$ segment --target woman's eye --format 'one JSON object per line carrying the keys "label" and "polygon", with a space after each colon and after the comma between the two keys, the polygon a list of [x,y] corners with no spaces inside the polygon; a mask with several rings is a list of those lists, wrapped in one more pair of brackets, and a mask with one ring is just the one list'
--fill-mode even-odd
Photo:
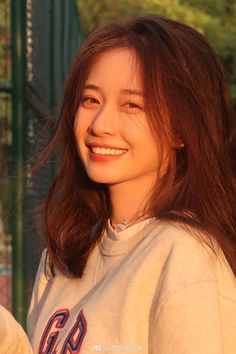
{"label": "woman's eye", "polygon": [[136,110],[134,111],[138,110],[142,110],[143,109],[141,105],[133,102],[128,102],[123,105],[126,109],[132,110]]}
{"label": "woman's eye", "polygon": [[87,96],[83,96],[85,97],[82,97],[81,104],[86,107],[96,106],[100,104],[98,100],[98,99],[91,97]]}

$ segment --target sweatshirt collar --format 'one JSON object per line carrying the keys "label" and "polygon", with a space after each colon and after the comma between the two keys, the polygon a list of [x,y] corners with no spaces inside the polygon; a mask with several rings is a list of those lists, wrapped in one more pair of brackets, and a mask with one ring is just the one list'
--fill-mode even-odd
{"label": "sweatshirt collar", "polygon": [[127,226],[128,222],[117,224],[113,228],[111,225],[110,219],[108,220],[107,233],[108,237],[111,239],[115,240],[126,239],[131,237],[139,231],[144,228],[145,224],[146,225],[155,219],[156,218],[148,218],[130,226]]}
{"label": "sweatshirt collar", "polygon": [[[122,238],[124,237],[119,237],[115,239],[111,238],[106,231],[105,231],[99,244],[100,251],[103,255],[110,256],[116,256],[128,253],[128,252],[144,239],[151,231],[155,229],[160,222],[155,218],[151,218],[149,222],[142,222],[132,226],[121,232],[128,232],[132,231],[133,235],[128,237]],[[143,227],[138,227],[139,225],[143,224]]]}

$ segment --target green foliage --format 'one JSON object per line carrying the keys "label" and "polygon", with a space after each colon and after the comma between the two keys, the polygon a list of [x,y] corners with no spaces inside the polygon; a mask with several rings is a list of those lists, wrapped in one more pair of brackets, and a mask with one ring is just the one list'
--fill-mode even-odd
{"label": "green foliage", "polygon": [[85,37],[92,30],[99,25],[108,21],[127,18],[133,16],[142,15],[150,13],[155,13],[184,22],[192,26],[205,35],[215,49],[223,63],[228,77],[233,98],[236,104],[236,0],[163,0],[108,0],[77,0],[80,12],[83,31]]}

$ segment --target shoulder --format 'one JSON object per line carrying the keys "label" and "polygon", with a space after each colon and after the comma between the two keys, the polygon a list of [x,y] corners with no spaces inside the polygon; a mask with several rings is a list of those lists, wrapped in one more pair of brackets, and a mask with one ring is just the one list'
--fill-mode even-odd
{"label": "shoulder", "polygon": [[38,306],[47,286],[49,279],[46,274],[45,271],[48,266],[47,255],[47,249],[45,249],[42,253],[39,265],[34,284],[33,292],[32,293],[31,300],[28,312],[27,321],[27,327],[29,338],[31,335],[31,331],[32,333],[33,328],[31,325],[32,321],[36,319],[37,318],[39,314],[39,310]]}
{"label": "shoulder", "polygon": [[44,249],[41,256],[37,272],[35,280],[35,285],[38,283],[47,283],[48,281],[47,274],[49,274],[49,266],[47,256],[47,249]]}
{"label": "shoulder", "polygon": [[212,238],[207,237],[203,232],[198,232],[196,229],[175,223],[161,221],[157,226],[152,232],[152,235],[150,235],[150,239],[151,243],[155,244],[155,248],[159,251],[167,255],[169,259],[177,259],[179,263],[191,261],[190,263],[193,264],[196,262],[201,262],[204,260],[210,262],[215,260],[215,254],[219,254],[219,247],[214,240],[212,236]]}
{"label": "shoulder", "polygon": [[202,231],[198,230],[194,227],[182,224],[176,222],[164,221],[160,221],[157,225],[152,232],[152,236],[157,244],[159,243],[166,247],[166,250],[179,251],[186,249],[190,251],[192,249],[198,252],[206,251],[209,254],[220,252],[220,248],[218,244],[215,240],[213,236],[209,235]]}
{"label": "shoulder", "polygon": [[216,282],[219,288],[225,293],[229,293],[229,289],[233,290],[236,297],[236,284],[235,277],[221,249],[214,239],[210,239],[203,233],[198,233],[193,229],[182,227],[176,223],[162,222],[155,228],[150,236],[150,245],[158,262],[161,267],[162,280],[165,284],[165,290],[173,292],[178,291],[190,285],[210,281]]}
{"label": "shoulder", "polygon": [[[234,336],[236,308],[236,279],[222,251],[213,239],[208,239],[204,233],[198,234],[194,230],[182,228],[178,225],[165,222],[155,229],[150,240],[153,246],[154,256],[157,263],[156,269],[161,268],[156,285],[151,308],[155,315],[154,320],[155,331],[152,332],[153,342],[167,353],[180,353],[185,352],[204,353],[209,346],[209,353],[224,353],[223,344],[228,353],[233,353],[235,346]],[[196,342],[196,347],[191,345]]]}
{"label": "shoulder", "polygon": [[49,274],[49,272],[47,272],[47,268],[49,267],[47,259],[47,249],[45,249],[42,253],[40,261],[35,279],[34,286],[28,315],[31,311],[32,307],[34,307],[36,303],[38,303],[40,300],[44,292],[46,287],[49,280],[47,273]]}
{"label": "shoulder", "polygon": [[25,353],[32,353],[32,350],[26,335],[23,329],[9,312],[4,307],[0,305],[0,326],[1,348],[1,352],[8,353],[24,352]]}

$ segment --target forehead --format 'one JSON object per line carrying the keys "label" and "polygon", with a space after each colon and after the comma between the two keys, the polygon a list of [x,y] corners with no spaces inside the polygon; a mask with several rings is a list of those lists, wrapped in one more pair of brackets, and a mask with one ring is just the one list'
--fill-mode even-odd
{"label": "forehead", "polygon": [[125,89],[129,88],[141,90],[142,85],[139,66],[138,60],[134,50],[126,48],[116,48],[114,49],[110,49],[106,51],[101,53],[94,58],[92,62],[86,82],[87,83],[106,88],[107,87],[121,89]]}

